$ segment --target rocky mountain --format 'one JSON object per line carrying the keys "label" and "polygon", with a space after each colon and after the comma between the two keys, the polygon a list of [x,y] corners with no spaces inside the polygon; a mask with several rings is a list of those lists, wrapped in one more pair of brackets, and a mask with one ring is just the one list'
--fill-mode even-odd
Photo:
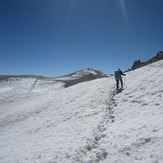
{"label": "rocky mountain", "polygon": [[158,61],[163,59],[163,51],[161,51],[157,53],[155,57],[152,58],[145,62],[141,62],[141,60],[137,60],[134,62],[132,68],[131,66],[131,70],[132,70],[145,66]]}
{"label": "rocky mountain", "polygon": [[102,71],[94,69],[89,68],[87,69],[81,70],[67,75],[55,78],[53,78],[53,79],[64,82],[65,83],[65,87],[67,87],[83,82],[92,80],[100,78],[108,77],[108,75],[104,74]]}

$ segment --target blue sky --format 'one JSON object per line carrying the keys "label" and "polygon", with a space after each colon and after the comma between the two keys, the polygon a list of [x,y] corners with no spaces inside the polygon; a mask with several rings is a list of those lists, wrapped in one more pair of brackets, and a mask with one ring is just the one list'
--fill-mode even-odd
{"label": "blue sky", "polygon": [[139,59],[145,61],[156,55],[157,52],[163,50],[163,9],[163,0],[0,0],[0,55],[1,59],[0,70],[0,74],[11,74],[15,75],[20,74],[31,74],[47,76],[58,76],[67,74],[81,69],[90,68],[94,68],[99,69],[106,73],[113,73],[115,69],[120,68],[123,70],[130,68],[135,60]]}

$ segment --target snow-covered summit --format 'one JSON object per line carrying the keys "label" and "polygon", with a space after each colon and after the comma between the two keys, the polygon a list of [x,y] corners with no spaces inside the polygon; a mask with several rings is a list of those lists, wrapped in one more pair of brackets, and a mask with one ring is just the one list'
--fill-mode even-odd
{"label": "snow-covered summit", "polygon": [[[163,60],[138,69],[125,73],[128,74],[124,78],[124,90],[119,93],[115,93],[115,79],[111,76],[107,78],[101,78],[87,82],[83,82],[67,88],[62,87],[62,81],[60,87],[56,86],[57,89],[51,89],[55,81],[58,85],[60,81],[50,80],[43,81],[39,80],[34,80],[30,82],[34,84],[28,88],[32,92],[40,90],[41,93],[38,96],[29,94],[29,98],[23,98],[17,101],[13,99],[12,103],[5,102],[0,105],[0,162],[3,163],[109,163],[163,163],[163,84]],[[24,89],[29,81],[21,80],[22,86],[16,88],[20,91]],[[15,85],[15,81],[8,86],[8,91],[11,92],[12,85]],[[1,89],[0,97],[2,97],[6,89]],[[18,94],[13,92],[11,97]],[[45,87],[44,92],[41,86]],[[47,91],[48,86],[51,90]]]}
{"label": "snow-covered summit", "polygon": [[101,78],[108,77],[108,75],[103,73],[102,71],[95,69],[88,68],[88,69],[81,70],[67,75],[55,78],[53,79],[60,81],[65,82],[65,87],[68,87],[82,82],[89,81],[95,79]]}
{"label": "snow-covered summit", "polygon": [[86,77],[86,76],[91,78],[91,77],[98,78],[106,77],[108,76],[101,71],[96,69],[87,68],[89,69],[86,69],[80,70],[70,74],[54,78],[54,79],[59,80],[66,81],[80,79]]}
{"label": "snow-covered summit", "polygon": [[93,74],[91,75],[105,76],[107,75],[102,72],[102,71],[95,69],[88,68],[88,69],[81,70],[74,73],[71,75],[74,76],[80,77],[83,76],[81,77],[88,75]]}

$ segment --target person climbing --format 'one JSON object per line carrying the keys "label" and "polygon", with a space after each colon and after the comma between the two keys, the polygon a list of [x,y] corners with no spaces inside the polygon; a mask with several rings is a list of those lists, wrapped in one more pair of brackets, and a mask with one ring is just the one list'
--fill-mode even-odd
{"label": "person climbing", "polygon": [[123,83],[121,75],[127,76],[125,75],[127,74],[123,74],[123,72],[119,69],[115,71],[115,75],[116,85],[117,91],[119,88],[119,80],[121,83],[121,89],[123,89]]}

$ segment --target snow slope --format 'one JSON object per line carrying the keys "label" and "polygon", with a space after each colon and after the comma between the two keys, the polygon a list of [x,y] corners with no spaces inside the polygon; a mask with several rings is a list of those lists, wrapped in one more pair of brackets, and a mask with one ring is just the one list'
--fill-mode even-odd
{"label": "snow slope", "polygon": [[[53,90],[49,91],[44,90],[42,93],[17,100],[13,99],[12,103],[5,102],[0,105],[0,162],[3,163],[95,163],[99,162],[104,163],[159,163],[163,162],[163,99],[163,60],[127,73],[125,80],[125,88],[122,92],[114,93],[115,84],[114,77],[104,78],[78,84],[64,89],[62,85]],[[32,89],[39,90],[39,85],[34,85]],[[0,98],[3,97],[3,88],[1,91]],[[47,87],[52,84],[47,82]]]}
{"label": "snow slope", "polygon": [[49,79],[41,79],[33,78],[29,77],[31,78],[9,78],[8,80],[0,81],[0,104],[15,102],[17,100],[27,98],[33,96],[39,95],[45,93],[49,91],[56,90],[63,88],[64,88],[64,83],[60,81],[56,81]]}
{"label": "snow slope", "polygon": [[22,76],[0,76],[0,104],[13,102],[17,100],[46,93],[52,91],[64,88],[73,85],[86,81],[98,78],[102,78],[107,76],[107,75],[98,70],[94,69],[84,69],[86,70],[82,70],[63,76],[50,78],[37,76],[26,76],[28,75]]}

